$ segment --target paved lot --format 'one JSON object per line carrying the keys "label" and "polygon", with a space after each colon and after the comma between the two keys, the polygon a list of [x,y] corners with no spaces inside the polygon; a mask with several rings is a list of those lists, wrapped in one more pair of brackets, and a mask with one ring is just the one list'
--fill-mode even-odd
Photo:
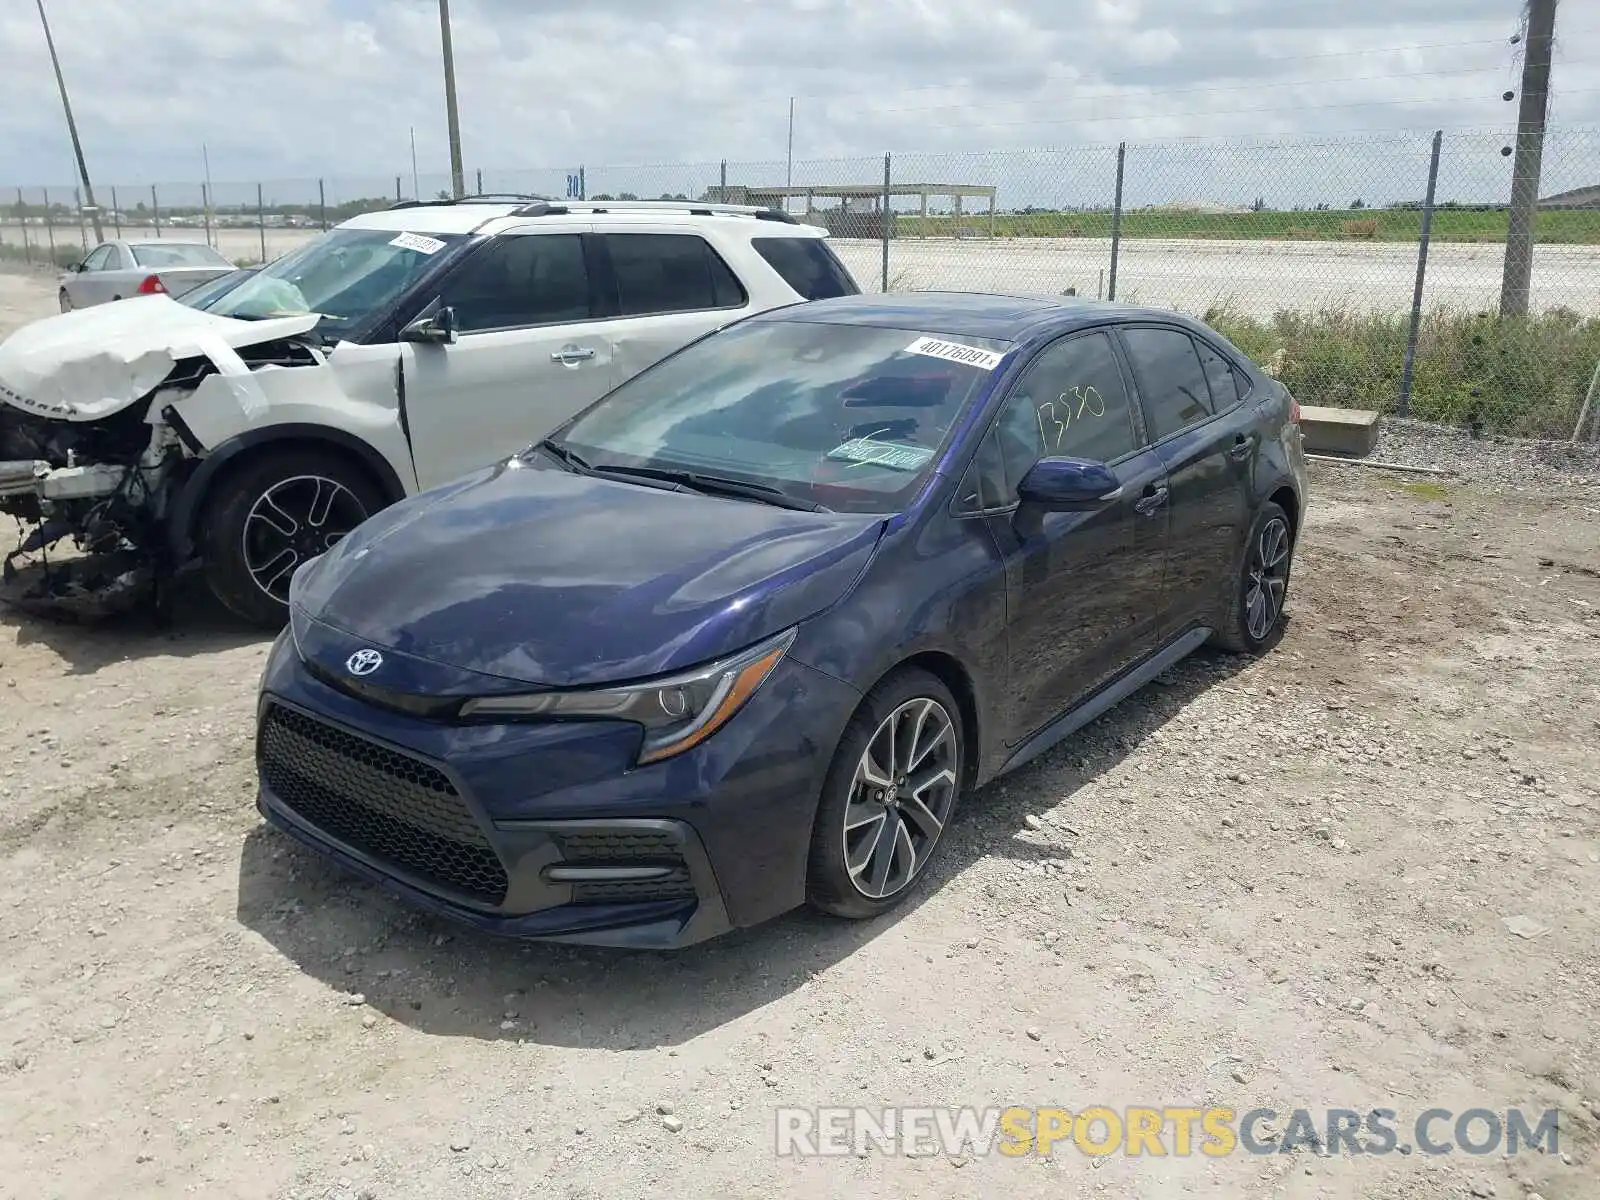
{"label": "paved lot", "polygon": [[[199,602],[165,635],[132,622],[82,629],[0,617],[0,1191],[36,1199],[221,1195],[238,1198],[608,1197],[1276,1197],[1366,1200],[1600,1195],[1600,699],[1599,489],[1581,485],[1524,495],[1333,467],[1318,471],[1282,648],[1262,662],[1196,657],[1015,777],[970,798],[934,875],[899,914],[864,926],[799,915],[676,955],[636,955],[497,943],[417,916],[264,829],[252,808],[251,707],[265,645]],[[1066,1145],[1048,1159],[866,1156],[792,1163],[771,1153],[778,1105],[1012,1105],[1087,1105],[1395,1109],[1403,1131],[1425,1108],[1560,1110],[1560,1153],[1496,1156],[1088,1158]],[[0,313],[49,308],[0,277]]]}

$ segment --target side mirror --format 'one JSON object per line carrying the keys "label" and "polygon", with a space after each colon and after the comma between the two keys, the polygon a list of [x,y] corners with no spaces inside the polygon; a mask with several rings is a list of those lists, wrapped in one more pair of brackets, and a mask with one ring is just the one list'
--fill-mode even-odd
{"label": "side mirror", "polygon": [[1120,483],[1115,473],[1103,463],[1081,459],[1060,457],[1040,459],[1025,475],[1018,486],[1019,498],[1025,503],[1048,511],[1093,511],[1115,500],[1121,493]]}
{"label": "side mirror", "polygon": [[418,318],[402,330],[400,336],[403,341],[434,344],[453,344],[458,340],[459,332],[455,310],[448,306],[443,306],[430,315]]}
{"label": "side mirror", "polygon": [[84,273],[87,269],[86,261],[80,261],[71,265],[69,269],[71,273]]}

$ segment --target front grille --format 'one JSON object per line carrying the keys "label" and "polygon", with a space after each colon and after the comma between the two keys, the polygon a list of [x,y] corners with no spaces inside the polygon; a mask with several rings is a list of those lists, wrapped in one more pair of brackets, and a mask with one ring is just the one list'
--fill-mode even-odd
{"label": "front grille", "polygon": [[695,898],[696,893],[679,839],[668,832],[610,832],[601,833],[564,834],[559,837],[564,864],[590,865],[668,866],[674,868],[670,875],[651,880],[577,883],[573,887],[573,904],[620,903]]}
{"label": "front grille", "polygon": [[263,720],[258,741],[258,758],[264,781],[279,800],[312,825],[354,849],[471,898],[492,904],[502,903],[509,883],[505,871],[466,804],[443,772],[425,762],[381,746],[293,710],[270,705]]}

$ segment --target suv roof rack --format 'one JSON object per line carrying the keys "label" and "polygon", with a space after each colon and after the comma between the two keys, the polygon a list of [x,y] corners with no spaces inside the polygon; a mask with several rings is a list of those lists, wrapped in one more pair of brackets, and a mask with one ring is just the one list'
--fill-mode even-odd
{"label": "suv roof rack", "polygon": [[510,216],[527,217],[565,215],[575,212],[675,212],[698,216],[721,215],[748,216],[756,219],[795,225],[800,223],[794,216],[779,209],[745,205],[688,201],[644,201],[570,200],[554,202],[546,198],[532,198],[530,202],[513,211]]}
{"label": "suv roof rack", "polygon": [[430,206],[448,206],[458,204],[487,204],[516,203],[525,204],[548,203],[550,198],[534,194],[508,193],[478,193],[456,198],[426,200],[412,199],[399,201],[387,207],[390,211]]}

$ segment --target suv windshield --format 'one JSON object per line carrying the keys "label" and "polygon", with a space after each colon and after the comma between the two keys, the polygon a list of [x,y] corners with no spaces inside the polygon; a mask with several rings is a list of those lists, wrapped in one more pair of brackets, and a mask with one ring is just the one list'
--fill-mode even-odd
{"label": "suv windshield", "polygon": [[745,321],[692,345],[621,385],[552,440],[596,471],[646,469],[682,472],[774,488],[787,497],[838,511],[886,513],[900,510],[924,483],[965,405],[990,378],[1010,343],[978,338],[949,339],[904,329],[791,321]]}
{"label": "suv windshield", "polygon": [[260,269],[244,282],[199,306],[217,315],[245,319],[260,319],[316,313],[339,330],[358,323],[393,301],[434,264],[436,254],[462,239],[460,235],[425,235],[378,230],[335,229]]}

